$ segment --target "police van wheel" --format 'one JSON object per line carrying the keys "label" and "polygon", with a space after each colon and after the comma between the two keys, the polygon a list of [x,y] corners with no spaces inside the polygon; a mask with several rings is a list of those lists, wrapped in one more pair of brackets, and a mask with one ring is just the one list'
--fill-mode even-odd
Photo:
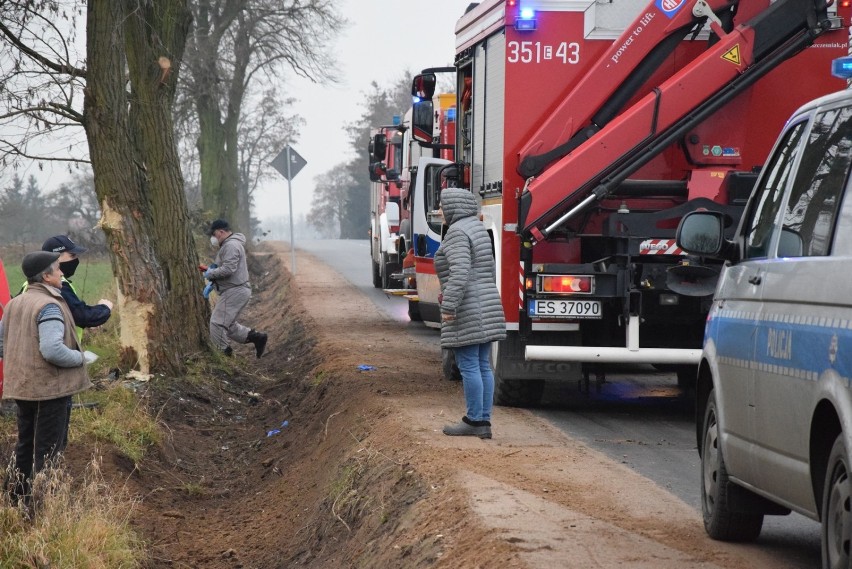
{"label": "police van wheel", "polygon": [[442,364],[443,378],[449,381],[461,381],[462,379],[461,373],[456,364],[453,350],[445,348],[442,348]]}
{"label": "police van wheel", "polygon": [[850,506],[852,499],[852,467],[842,434],[835,440],[829,457],[822,499],[822,566],[829,568],[850,566],[850,556],[852,548],[852,510]]}
{"label": "police van wheel", "polygon": [[752,513],[741,513],[734,502],[735,498],[730,494],[733,484],[729,481],[720,442],[715,391],[710,391],[703,424],[701,463],[702,476],[701,481],[702,511],[705,530],[711,538],[724,541],[753,541],[759,536],[765,515]]}

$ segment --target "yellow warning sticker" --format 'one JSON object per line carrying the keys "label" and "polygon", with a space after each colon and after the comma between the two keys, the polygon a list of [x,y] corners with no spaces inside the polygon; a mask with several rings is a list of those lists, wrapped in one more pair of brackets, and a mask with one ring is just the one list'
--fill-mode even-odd
{"label": "yellow warning sticker", "polygon": [[728,61],[736,65],[740,65],[741,62],[739,45],[737,44],[730,49],[721,56],[724,60]]}

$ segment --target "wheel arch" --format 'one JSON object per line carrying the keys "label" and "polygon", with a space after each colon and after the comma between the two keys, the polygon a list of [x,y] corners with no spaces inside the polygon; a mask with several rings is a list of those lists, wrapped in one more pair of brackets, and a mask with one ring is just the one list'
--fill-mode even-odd
{"label": "wheel arch", "polygon": [[702,451],[703,435],[703,424],[709,396],[714,387],[712,372],[706,359],[702,359],[700,363],[697,376],[695,393],[696,443],[700,457]]}
{"label": "wheel arch", "polygon": [[828,458],[835,440],[842,431],[841,421],[834,405],[830,401],[823,399],[816,407],[811,423],[809,439],[809,461],[814,495],[819,515],[822,516],[822,497],[824,488]]}

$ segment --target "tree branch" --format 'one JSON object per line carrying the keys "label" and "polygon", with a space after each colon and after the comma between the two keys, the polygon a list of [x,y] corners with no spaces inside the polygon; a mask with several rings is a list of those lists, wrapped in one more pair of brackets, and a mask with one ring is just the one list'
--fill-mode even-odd
{"label": "tree branch", "polygon": [[0,24],[0,30],[8,39],[15,46],[32,59],[39,62],[46,67],[56,72],[86,78],[86,70],[75,67],[71,65],[57,63],[47,59],[22,42],[1,21]]}

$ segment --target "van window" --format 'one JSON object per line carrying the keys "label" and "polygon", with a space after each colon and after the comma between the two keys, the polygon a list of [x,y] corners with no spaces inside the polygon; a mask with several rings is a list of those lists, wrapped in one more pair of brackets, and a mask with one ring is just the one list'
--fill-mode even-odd
{"label": "van window", "polygon": [[[783,227],[785,231],[797,234],[801,241],[800,256],[822,256],[828,254],[836,218],[844,188],[847,182],[849,167],[852,162],[852,109],[847,107],[824,112],[816,115],[808,142],[803,152],[800,167],[791,191],[784,215]],[[787,252],[779,251],[779,256],[794,256]]]}
{"label": "van window", "polygon": [[440,207],[440,193],[442,189],[442,179],[440,174],[444,164],[431,164],[426,167],[424,182],[424,186],[425,192],[424,196],[428,222],[431,230],[440,234],[442,223],[428,214],[437,211]]}
{"label": "van window", "polygon": [[745,258],[760,258],[768,256],[768,249],[781,205],[784,192],[796,161],[804,131],[807,123],[802,121],[788,129],[764,169],[764,173],[755,189],[744,226],[745,233]]}

